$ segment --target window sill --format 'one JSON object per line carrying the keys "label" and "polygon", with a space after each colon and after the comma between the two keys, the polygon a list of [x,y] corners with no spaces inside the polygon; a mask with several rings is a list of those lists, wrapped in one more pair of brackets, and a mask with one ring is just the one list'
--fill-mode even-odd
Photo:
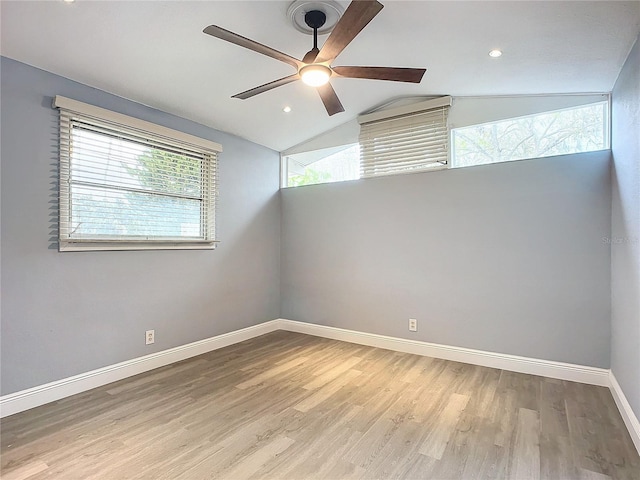
{"label": "window sill", "polygon": [[59,242],[59,252],[97,251],[130,251],[153,250],[213,250],[219,242],[209,243],[195,243],[184,242],[164,243],[160,242],[156,243],[135,243],[119,242],[115,243],[105,242]]}

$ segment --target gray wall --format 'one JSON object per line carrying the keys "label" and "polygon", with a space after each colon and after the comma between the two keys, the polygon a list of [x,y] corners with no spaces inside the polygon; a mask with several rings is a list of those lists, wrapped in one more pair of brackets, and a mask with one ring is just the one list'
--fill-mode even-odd
{"label": "gray wall", "polygon": [[[5,58],[1,63],[2,141],[1,171],[2,395],[282,316],[291,319],[420,340],[608,368],[612,346],[614,371],[637,412],[639,408],[638,245],[630,241],[610,247],[605,238],[631,238],[638,229],[638,90],[632,79],[638,68],[637,44],[614,91],[614,151],[617,171],[610,183],[609,153],[603,152],[284,190],[278,195],[278,154],[255,144],[105,93]],[[215,251],[99,252],[59,253],[55,248],[57,122],[50,101],[56,93],[220,142],[225,150],[220,159],[219,246]],[[156,345],[143,345],[144,329],[156,329]],[[610,291],[614,298],[614,335],[610,342]],[[418,318],[419,332],[407,332],[407,318]]]}
{"label": "gray wall", "polygon": [[[278,187],[279,155],[271,150],[197,124],[148,108],[2,57],[1,70],[1,235],[2,285],[1,394],[5,394],[279,317],[279,256],[280,214]],[[217,228],[221,242],[216,250],[192,251],[99,252],[58,253],[55,246],[57,139],[57,115],[50,105],[53,95],[62,95],[222,143],[224,151],[220,158],[220,180]],[[144,346],[144,330],[156,329],[156,344]]]}
{"label": "gray wall", "polygon": [[[281,258],[281,313],[283,318],[424,341],[607,368],[610,360],[610,247],[603,238],[610,236],[610,153],[606,151],[426,173],[286,189],[281,192],[282,221]],[[408,318],[418,318],[418,333],[408,332]]]}
{"label": "gray wall", "polygon": [[611,277],[612,317],[611,368],[636,415],[640,418],[640,82],[640,40],[636,42],[619,76],[612,94],[612,148],[613,156],[612,191]]}

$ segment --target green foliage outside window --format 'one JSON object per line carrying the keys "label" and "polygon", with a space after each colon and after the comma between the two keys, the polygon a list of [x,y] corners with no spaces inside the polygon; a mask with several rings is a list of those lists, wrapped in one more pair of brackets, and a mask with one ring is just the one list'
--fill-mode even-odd
{"label": "green foliage outside window", "polygon": [[289,177],[288,182],[288,186],[292,187],[322,183],[327,182],[331,180],[331,175],[327,172],[322,172],[306,167],[304,175],[294,175]]}

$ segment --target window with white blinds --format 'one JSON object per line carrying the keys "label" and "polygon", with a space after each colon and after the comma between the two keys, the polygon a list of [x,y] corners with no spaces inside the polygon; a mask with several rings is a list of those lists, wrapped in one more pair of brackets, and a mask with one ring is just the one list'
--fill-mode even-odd
{"label": "window with white blinds", "polygon": [[360,178],[367,178],[388,175],[419,172],[446,167],[448,160],[448,133],[447,120],[450,103],[432,108],[406,113],[382,119],[377,113],[361,117],[360,146]]}
{"label": "window with white blinds", "polygon": [[222,148],[215,143],[62,97],[55,97],[54,106],[60,109],[60,160],[59,201],[60,207],[59,234],[60,250],[121,250],[180,248],[213,248],[215,241],[216,155]]}

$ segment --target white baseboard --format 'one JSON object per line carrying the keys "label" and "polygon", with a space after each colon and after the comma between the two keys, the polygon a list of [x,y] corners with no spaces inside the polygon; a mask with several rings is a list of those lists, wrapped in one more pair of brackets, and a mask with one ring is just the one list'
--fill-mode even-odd
{"label": "white baseboard", "polygon": [[610,384],[610,389],[615,402],[628,430],[634,444],[639,454],[640,454],[640,422],[631,407],[625,395],[613,373],[611,370],[609,374]]}
{"label": "white baseboard", "polygon": [[338,328],[283,319],[279,319],[279,328],[285,330],[318,336],[397,351],[449,360],[523,373],[602,386],[609,386],[609,370],[600,368],[565,363],[471,349],[412,340]]}
{"label": "white baseboard", "polygon": [[279,326],[279,320],[272,320],[267,322],[166,350],[136,358],[28,389],[0,397],[0,418],[11,415],[119,380],[199,355],[262,335],[277,330]]}
{"label": "white baseboard", "polygon": [[403,352],[518,372],[583,383],[609,387],[635,445],[640,453],[640,425],[619,385],[610,370],[598,368],[457,347],[399,338],[283,319],[277,319],[253,326],[130,360],[91,371],[0,397],[0,418],[20,412],[138,374],[278,330],[285,330]]}

